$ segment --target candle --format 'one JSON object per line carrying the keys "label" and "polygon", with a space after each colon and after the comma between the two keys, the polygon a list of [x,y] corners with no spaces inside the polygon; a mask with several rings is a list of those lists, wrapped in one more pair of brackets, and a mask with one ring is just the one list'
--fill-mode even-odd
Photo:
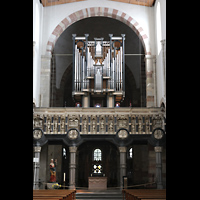
{"label": "candle", "polygon": [[64,174],[64,183],[65,181],[65,172]]}

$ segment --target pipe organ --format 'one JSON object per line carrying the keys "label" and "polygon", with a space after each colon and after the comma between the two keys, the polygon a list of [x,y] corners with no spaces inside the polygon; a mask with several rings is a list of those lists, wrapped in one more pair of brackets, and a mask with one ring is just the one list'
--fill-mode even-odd
{"label": "pipe organ", "polygon": [[[73,68],[72,91],[72,95],[75,100],[81,102],[83,97],[87,97],[88,101],[90,101],[90,96],[93,99],[97,99],[106,97],[114,102],[119,102],[123,100],[125,96],[125,38],[125,34],[121,34],[121,37],[113,37],[113,34],[109,34],[110,41],[104,41],[104,38],[94,38],[94,41],[88,41],[89,34],[87,34],[83,37],[77,37],[76,34],[72,34],[73,44]],[[113,107],[114,103],[112,104],[106,103],[113,106],[106,106],[108,107]],[[109,98],[108,97],[113,97]]]}

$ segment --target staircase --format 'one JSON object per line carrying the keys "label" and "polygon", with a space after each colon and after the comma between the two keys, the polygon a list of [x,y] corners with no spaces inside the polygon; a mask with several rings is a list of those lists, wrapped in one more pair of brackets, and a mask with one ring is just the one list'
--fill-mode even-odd
{"label": "staircase", "polygon": [[76,195],[76,200],[123,200],[123,196],[121,191],[119,190],[102,190],[98,191],[84,190],[77,190]]}

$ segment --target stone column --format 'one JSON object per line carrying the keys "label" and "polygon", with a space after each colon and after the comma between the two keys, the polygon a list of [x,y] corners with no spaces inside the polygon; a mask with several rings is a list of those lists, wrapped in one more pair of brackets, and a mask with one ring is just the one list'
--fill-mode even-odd
{"label": "stone column", "polygon": [[75,187],[75,183],[76,167],[76,155],[77,147],[75,146],[71,146],[70,148],[69,146],[70,156],[69,171],[69,189],[73,189],[77,188]]}
{"label": "stone column", "polygon": [[51,74],[51,55],[42,55],[41,58],[41,66],[40,83],[40,107],[49,107],[50,105],[50,92]]}
{"label": "stone column", "polygon": [[145,56],[146,72],[146,106],[149,107],[155,107],[154,100],[157,97],[153,96],[155,95],[154,90],[155,89],[154,86],[154,71],[153,69],[154,61],[156,58],[156,56],[154,55],[147,55]]}
{"label": "stone column", "polygon": [[157,189],[163,189],[162,178],[162,148],[163,147],[158,146],[154,147],[154,148],[156,155],[156,177]]}
{"label": "stone column", "polygon": [[123,189],[123,176],[126,176],[126,154],[127,148],[125,147],[119,147],[120,157],[120,188]]}
{"label": "stone column", "polygon": [[164,95],[166,98],[166,62],[165,47],[165,41],[167,40],[161,40],[162,48],[162,59],[163,71],[163,75],[164,89]]}
{"label": "stone column", "polygon": [[34,149],[33,150],[35,155],[33,159],[33,165],[34,175],[33,184],[33,188],[34,190],[38,190],[39,188],[39,176],[40,160],[40,156],[41,148],[40,146],[36,146],[32,148]]}

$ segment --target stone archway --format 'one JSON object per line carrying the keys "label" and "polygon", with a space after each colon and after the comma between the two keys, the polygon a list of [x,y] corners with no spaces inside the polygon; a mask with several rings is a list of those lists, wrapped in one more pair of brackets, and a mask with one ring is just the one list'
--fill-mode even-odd
{"label": "stone archway", "polygon": [[147,35],[143,29],[139,24],[137,21],[127,14],[119,10],[113,9],[114,8],[102,7],[92,7],[90,8],[85,8],[81,10],[79,10],[71,14],[62,20],[55,28],[51,34],[49,39],[47,43],[46,53],[51,55],[57,40],[64,30],[74,23],[82,19],[90,17],[98,16],[102,16],[111,18],[116,19],[126,24],[127,25],[137,34],[141,41],[143,45],[145,52],[146,55],[151,55],[150,45],[149,43],[149,39]]}

